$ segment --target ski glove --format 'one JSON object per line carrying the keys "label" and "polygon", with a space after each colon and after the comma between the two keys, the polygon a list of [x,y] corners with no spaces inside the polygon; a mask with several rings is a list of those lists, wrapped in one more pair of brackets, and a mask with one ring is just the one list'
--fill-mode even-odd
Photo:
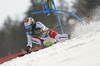
{"label": "ski glove", "polygon": [[31,52],[31,47],[29,46],[27,46],[26,51],[27,55],[28,54]]}

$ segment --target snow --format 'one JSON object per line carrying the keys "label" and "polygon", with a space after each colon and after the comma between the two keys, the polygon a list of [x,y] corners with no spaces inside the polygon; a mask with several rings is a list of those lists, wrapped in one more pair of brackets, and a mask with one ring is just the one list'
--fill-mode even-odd
{"label": "snow", "polygon": [[[77,35],[77,37],[75,37],[70,40],[64,41],[66,42],[58,43],[52,46],[38,51],[39,52],[34,52],[30,54],[23,56],[25,57],[20,57],[19,59],[19,57],[10,61],[4,63],[0,65],[1,66],[22,66],[20,65],[25,66],[100,66],[100,22],[97,22],[93,23],[93,22],[89,24],[82,27],[82,25],[79,25],[77,26],[81,28],[79,28],[74,31],[73,35]],[[78,31],[77,33],[75,32]]]}

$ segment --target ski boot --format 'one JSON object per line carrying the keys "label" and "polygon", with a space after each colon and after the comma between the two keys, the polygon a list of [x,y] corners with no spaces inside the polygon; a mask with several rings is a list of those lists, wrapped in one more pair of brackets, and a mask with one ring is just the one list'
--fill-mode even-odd
{"label": "ski boot", "polygon": [[71,34],[66,34],[68,35],[68,39],[71,39]]}
{"label": "ski boot", "polygon": [[50,46],[54,44],[53,42],[46,42],[48,43],[44,44],[43,48],[49,47]]}

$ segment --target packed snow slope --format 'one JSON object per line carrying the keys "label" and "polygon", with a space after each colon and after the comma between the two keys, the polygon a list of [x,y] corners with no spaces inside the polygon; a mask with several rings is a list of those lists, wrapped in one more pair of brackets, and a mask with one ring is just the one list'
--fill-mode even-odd
{"label": "packed snow slope", "polygon": [[[10,61],[4,63],[0,65],[1,66],[100,66],[100,22],[93,22],[91,23],[83,26],[81,25],[76,26],[80,28],[76,28],[76,31],[72,32],[74,33],[72,34],[74,38],[73,38],[70,40],[65,41],[65,42],[54,44],[56,45],[53,45],[50,47],[40,50],[36,52],[32,52],[32,53],[19,58],[19,57]],[[74,36],[75,35],[77,36]]]}

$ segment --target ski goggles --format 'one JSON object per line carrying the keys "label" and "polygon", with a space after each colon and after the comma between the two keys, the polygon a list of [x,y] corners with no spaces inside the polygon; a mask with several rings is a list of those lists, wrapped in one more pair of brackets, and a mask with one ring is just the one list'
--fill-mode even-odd
{"label": "ski goggles", "polygon": [[27,29],[31,29],[33,27],[30,25],[25,27]]}

